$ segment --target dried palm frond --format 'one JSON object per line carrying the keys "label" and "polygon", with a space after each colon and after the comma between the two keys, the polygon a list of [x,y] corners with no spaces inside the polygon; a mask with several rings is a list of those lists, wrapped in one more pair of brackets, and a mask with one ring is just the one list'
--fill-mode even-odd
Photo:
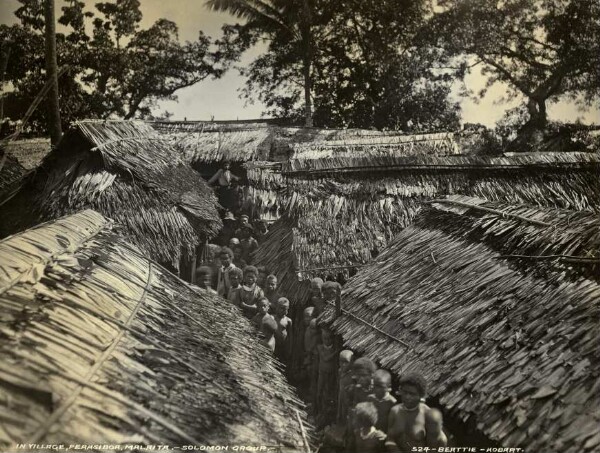
{"label": "dried palm frond", "polygon": [[181,258],[194,256],[196,246],[207,237],[216,236],[221,226],[215,195],[198,173],[189,167],[172,147],[147,124],[133,121],[80,121],[65,135],[58,148],[46,157],[38,172],[29,179],[21,192],[5,209],[6,214],[13,222],[4,234],[21,230],[39,222],[55,218],[87,208],[92,208],[118,221],[130,239],[154,259],[178,267]]}
{"label": "dried palm frond", "polygon": [[[598,448],[597,427],[592,402],[600,398],[597,374],[599,359],[600,284],[592,280],[566,274],[564,270],[548,269],[542,273],[536,272],[539,261],[515,264],[505,253],[579,253],[588,247],[598,245],[598,222],[591,214],[506,206],[471,199],[473,207],[456,205],[459,209],[425,209],[411,226],[403,230],[376,260],[364,268],[346,284],[342,296],[344,314],[333,322],[333,327],[349,347],[378,361],[380,365],[400,375],[410,371],[423,372],[430,384],[431,394],[439,398],[441,404],[464,420],[472,420],[480,431],[503,446],[520,447],[529,451],[595,452]],[[509,216],[531,216],[533,223]],[[549,228],[535,222],[554,222]],[[494,214],[481,208],[501,212]]]}
{"label": "dried palm frond", "polygon": [[284,450],[300,451],[303,444],[302,430],[296,414],[297,409],[306,423],[301,404],[278,370],[268,350],[259,343],[256,332],[238,310],[219,297],[188,285],[147,258],[113,230],[112,222],[93,211],[87,210],[37,227],[0,241],[0,330],[0,450],[17,443],[120,444],[126,443],[184,445],[281,445]]}

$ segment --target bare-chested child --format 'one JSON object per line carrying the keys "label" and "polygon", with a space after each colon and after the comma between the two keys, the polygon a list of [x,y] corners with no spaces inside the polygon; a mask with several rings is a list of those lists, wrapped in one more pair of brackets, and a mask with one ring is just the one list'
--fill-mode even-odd
{"label": "bare-chested child", "polygon": [[399,386],[401,402],[393,407],[390,412],[388,422],[388,439],[386,443],[386,451],[397,453],[410,452],[419,447],[443,447],[447,445],[447,438],[442,429],[443,423],[441,413],[437,410],[431,408],[421,401],[426,395],[427,386],[425,380],[421,375],[415,373],[404,376],[400,381]]}
{"label": "bare-chested child", "polygon": [[352,366],[352,375],[351,396],[351,406],[354,407],[359,403],[368,401],[368,396],[373,392],[373,375],[377,368],[373,361],[366,357],[362,357],[355,360]]}
{"label": "bare-chested child", "polygon": [[277,323],[272,317],[268,316],[263,318],[261,329],[262,333],[264,337],[262,343],[266,345],[273,353],[276,347],[276,343]]}
{"label": "bare-chested child", "polygon": [[351,401],[350,400],[351,392],[350,387],[352,384],[352,370],[353,352],[349,350],[343,350],[339,355],[339,368],[338,373],[339,377],[338,382],[338,403],[337,420],[339,425],[345,425],[347,422]]}
{"label": "bare-chested child", "polygon": [[264,294],[262,290],[256,283],[258,275],[258,270],[253,266],[246,266],[243,271],[243,285],[233,293],[231,302],[240,307],[247,318],[252,318],[256,313],[256,304],[260,298],[264,297]]}
{"label": "bare-chested child", "polygon": [[387,371],[379,368],[373,375],[373,392],[369,395],[367,400],[373,403],[377,409],[378,413],[378,420],[376,426],[376,428],[387,433],[388,425],[388,417],[391,409],[397,402],[395,398],[390,394],[392,381],[391,374]]}
{"label": "bare-chested child", "polygon": [[212,294],[217,294],[217,292],[211,287],[212,283],[212,279],[213,273],[212,269],[208,266],[199,266],[196,271],[196,278],[197,286],[207,291]]}
{"label": "bare-chested child", "polygon": [[[341,291],[341,287],[339,283],[331,281],[325,281],[322,287],[323,298],[323,302],[321,303],[321,307],[324,307],[319,310],[319,315],[329,303],[335,305],[336,299],[338,295],[339,291]],[[315,307],[317,307],[317,303],[315,303]]]}
{"label": "bare-chested child", "polygon": [[229,278],[230,286],[229,291],[227,299],[232,302],[233,294],[241,288],[241,284],[243,280],[243,271],[236,267],[229,272]]}
{"label": "bare-chested child", "polygon": [[270,303],[268,299],[266,297],[260,298],[257,303],[257,314],[252,318],[251,322],[259,331],[262,327],[263,322],[266,317],[274,318],[269,314]]}
{"label": "bare-chested child", "polygon": [[357,453],[381,453],[385,451],[385,444],[386,434],[382,431],[376,428],[378,420],[378,411],[374,404],[370,402],[362,402],[357,405],[354,411],[354,451]]}
{"label": "bare-chested child", "polygon": [[276,276],[273,274],[271,274],[266,277],[264,291],[265,297],[268,298],[273,308],[276,306],[277,301],[281,296],[277,290],[278,281]]}
{"label": "bare-chested child", "polygon": [[321,426],[325,426],[335,420],[336,412],[335,397],[336,399],[336,385],[338,354],[334,344],[334,334],[327,326],[321,326],[321,335],[322,343],[317,345],[318,365],[317,396],[317,412]]}
{"label": "bare-chested child", "polygon": [[275,353],[276,355],[282,363],[286,363],[288,358],[289,344],[288,336],[292,328],[292,320],[287,315],[289,310],[290,304],[289,300],[284,297],[280,297],[277,301],[275,308],[275,312],[274,317],[278,325],[277,344]]}
{"label": "bare-chested child", "polygon": [[306,371],[308,400],[313,404],[316,397],[316,393],[318,372],[315,360],[316,354],[316,349],[319,339],[319,333],[316,320],[313,317],[313,313],[314,307],[306,307],[303,313],[303,320],[305,326],[303,344],[303,366]]}

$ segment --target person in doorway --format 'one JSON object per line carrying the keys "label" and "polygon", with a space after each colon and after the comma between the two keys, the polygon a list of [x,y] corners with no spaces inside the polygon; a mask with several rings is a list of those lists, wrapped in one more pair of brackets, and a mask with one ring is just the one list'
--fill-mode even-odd
{"label": "person in doorway", "polygon": [[392,379],[391,374],[387,371],[379,368],[373,375],[373,392],[368,396],[367,401],[372,402],[377,409],[378,415],[378,420],[376,424],[376,429],[387,432],[388,427],[388,417],[391,409],[397,402],[395,398],[390,394],[391,389]]}
{"label": "person in doorway", "polygon": [[240,178],[232,173],[230,169],[230,162],[224,162],[223,167],[216,172],[208,181],[209,186],[217,183],[217,191],[220,204],[228,210],[233,211],[237,209],[238,200],[237,199],[236,189],[233,187],[233,183],[240,180]]}
{"label": "person in doorway", "polygon": [[426,396],[427,385],[425,380],[420,374],[412,373],[404,376],[399,382],[400,396],[400,404],[393,406],[389,414],[386,448],[388,452],[401,453],[415,451],[415,448],[424,447],[434,448],[447,446],[447,438],[443,431],[443,422],[441,414],[438,410],[431,408],[421,400]]}
{"label": "person in doorway", "polygon": [[199,266],[196,271],[196,279],[198,287],[202,288],[212,294],[218,293],[211,287],[212,281],[212,269],[207,266]]}
{"label": "person in doorway", "polygon": [[233,269],[236,269],[236,267],[233,263],[233,259],[234,255],[232,250],[227,247],[224,247],[220,250],[219,255],[221,266],[218,270],[217,285],[217,292],[221,297],[228,298],[231,287],[230,274]]}
{"label": "person in doorway", "polygon": [[256,283],[258,275],[258,270],[253,266],[246,266],[243,271],[243,285],[237,290],[233,294],[231,299],[234,304],[241,308],[245,316],[251,319],[256,314],[257,308],[256,304],[260,298],[264,297],[264,294],[262,290]]}
{"label": "person in doorway", "polygon": [[217,182],[219,187],[230,187],[234,181],[240,180],[240,178],[232,173],[230,169],[230,163],[226,161],[223,164],[222,168],[217,171],[208,181],[209,186],[213,184]]}
{"label": "person in doorway", "polygon": [[216,243],[223,246],[227,246],[231,247],[230,241],[234,236],[236,229],[236,219],[230,211],[227,211],[224,216],[223,221],[223,227],[215,240]]}
{"label": "person in doorway", "polygon": [[378,421],[378,411],[374,404],[370,402],[362,402],[357,405],[354,412],[354,451],[357,453],[383,453],[385,449],[386,434],[380,430],[376,428]]}

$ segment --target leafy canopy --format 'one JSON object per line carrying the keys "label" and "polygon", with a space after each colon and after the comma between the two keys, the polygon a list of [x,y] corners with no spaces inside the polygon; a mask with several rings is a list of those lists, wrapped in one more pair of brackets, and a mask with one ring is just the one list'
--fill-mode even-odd
{"label": "leafy canopy", "polygon": [[[58,64],[68,70],[59,80],[61,113],[65,122],[83,118],[135,117],[148,118],[159,100],[174,100],[176,90],[195,84],[209,77],[220,77],[226,68],[221,63],[221,53],[211,51],[211,40],[200,31],[197,41],[180,43],[177,24],[165,19],[160,19],[147,29],[141,29],[140,24],[142,17],[139,0],[119,0],[97,3],[93,11],[86,11],[84,2],[77,0],[58,0],[62,6],[58,21],[62,26],[57,34]],[[0,26],[0,50],[8,54],[9,61],[4,79],[14,88],[5,100],[5,114],[13,120],[20,119],[45,82],[43,29],[44,23],[42,3],[38,0],[19,0],[20,6],[15,13],[21,23],[9,27],[5,25]],[[46,122],[44,109],[38,109],[31,121],[31,128],[40,132],[44,130]]]}

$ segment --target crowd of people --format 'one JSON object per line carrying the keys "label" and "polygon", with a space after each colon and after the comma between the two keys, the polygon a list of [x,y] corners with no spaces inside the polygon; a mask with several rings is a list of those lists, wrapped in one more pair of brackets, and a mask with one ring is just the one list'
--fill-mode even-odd
{"label": "crowd of people", "polygon": [[256,222],[252,225],[248,216],[242,215],[237,220],[228,212],[224,221],[225,226],[214,244],[209,244],[206,262],[197,269],[197,285],[224,298],[239,308],[255,327],[262,343],[272,351],[283,366],[305,400],[326,445],[333,451],[365,453],[414,451],[413,447],[444,447],[448,442],[443,430],[442,413],[424,404],[427,386],[423,377],[417,374],[407,374],[400,380],[397,390],[398,401],[393,395],[392,377],[389,371],[377,368],[374,362],[365,357],[355,358],[353,351],[340,349],[338,341],[321,315],[328,305],[334,305],[341,292],[341,285],[335,281],[311,280],[309,296],[303,301],[291,294],[294,303],[291,307],[289,296],[280,293],[277,276],[264,268],[253,265],[253,254],[267,229],[264,223]]}

